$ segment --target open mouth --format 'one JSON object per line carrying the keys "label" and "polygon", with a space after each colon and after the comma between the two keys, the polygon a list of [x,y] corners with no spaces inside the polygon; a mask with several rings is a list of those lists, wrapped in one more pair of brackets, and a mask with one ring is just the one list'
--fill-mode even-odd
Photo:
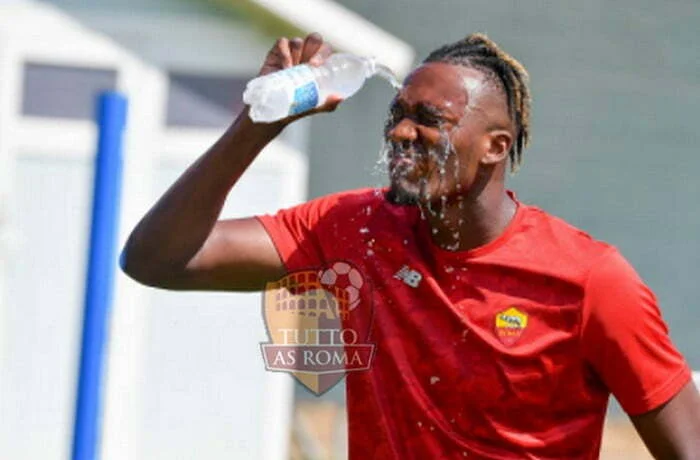
{"label": "open mouth", "polygon": [[399,169],[415,168],[418,164],[413,158],[409,157],[397,157],[390,160],[389,165],[390,170]]}
{"label": "open mouth", "polygon": [[412,156],[396,156],[398,157],[391,158],[388,165],[391,178],[394,179],[416,180],[422,176],[424,172],[424,162]]}
{"label": "open mouth", "polygon": [[413,170],[421,168],[427,158],[427,154],[420,145],[407,145],[389,141],[388,144],[388,166],[390,172],[393,176],[395,171],[403,171],[407,172]]}

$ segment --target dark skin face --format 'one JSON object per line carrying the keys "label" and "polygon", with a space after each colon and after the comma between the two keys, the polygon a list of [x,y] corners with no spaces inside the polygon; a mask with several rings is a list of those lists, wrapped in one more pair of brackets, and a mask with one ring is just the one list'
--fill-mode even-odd
{"label": "dark skin face", "polygon": [[467,249],[484,244],[497,236],[505,227],[514,213],[515,205],[505,193],[504,180],[508,153],[513,143],[514,133],[503,91],[482,70],[444,63],[428,63],[419,67],[407,77],[401,90],[393,102],[385,134],[389,145],[389,170],[392,191],[400,201],[417,204],[423,208],[435,211],[426,213],[438,245],[451,249]]}
{"label": "dark skin face", "polygon": [[405,148],[390,156],[390,174],[394,191],[401,196],[420,202],[440,199],[444,194],[451,198],[464,195],[476,184],[479,167],[488,167],[505,162],[513,139],[512,128],[502,91],[485,77],[482,71],[461,66],[443,63],[429,63],[421,66],[408,76],[402,89],[392,103],[386,133],[387,139]]}

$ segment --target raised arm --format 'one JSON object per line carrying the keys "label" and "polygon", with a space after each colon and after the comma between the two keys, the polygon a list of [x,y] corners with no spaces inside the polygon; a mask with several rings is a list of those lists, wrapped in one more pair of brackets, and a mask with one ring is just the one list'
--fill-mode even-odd
{"label": "raised arm", "polygon": [[[254,218],[218,220],[221,211],[229,192],[262,149],[290,123],[301,117],[314,113],[332,111],[341,100],[337,98],[329,98],[323,106],[304,114],[268,124],[256,124],[251,121],[246,108],[218,141],[192,165],[178,179],[142,219],[132,232],[122,252],[121,265],[125,273],[141,283],[161,288],[185,290],[261,290],[267,282],[284,276],[285,270],[273,244],[261,224]],[[321,64],[330,54],[330,48],[318,34],[310,34],[305,40],[280,38],[268,54],[260,72],[263,75],[301,63]]]}

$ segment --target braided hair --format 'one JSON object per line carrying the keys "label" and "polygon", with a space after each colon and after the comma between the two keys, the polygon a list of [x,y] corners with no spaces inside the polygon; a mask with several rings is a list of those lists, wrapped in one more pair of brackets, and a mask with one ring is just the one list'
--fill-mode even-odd
{"label": "braided hair", "polygon": [[528,145],[530,138],[530,121],[531,99],[528,83],[529,76],[524,66],[514,58],[505,52],[494,42],[481,32],[469,35],[463,39],[453,43],[444,45],[429,54],[422,63],[441,62],[483,70],[490,79],[504,90],[508,105],[509,115],[515,126],[516,134],[516,139],[509,153],[511,164],[511,172],[517,172],[522,162],[522,151]]}

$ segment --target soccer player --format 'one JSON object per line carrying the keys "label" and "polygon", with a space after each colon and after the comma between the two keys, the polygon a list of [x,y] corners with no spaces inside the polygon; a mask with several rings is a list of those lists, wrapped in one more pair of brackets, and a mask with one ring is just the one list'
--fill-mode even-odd
{"label": "soccer player", "polygon": [[[611,392],[627,412],[651,453],[658,458],[700,458],[700,396],[692,383],[690,369],[670,339],[653,294],[617,250],[536,207],[521,202],[504,186],[506,169],[518,167],[530,134],[530,96],[525,68],[484,35],[476,34],[433,51],[407,78],[392,103],[385,131],[390,187],[385,190],[356,190],[323,197],[273,215],[218,221],[226,196],[262,148],[299,116],[268,124],[254,124],[245,110],[221,138],[182,175],[135,228],[123,251],[123,271],[144,284],[170,289],[257,290],[289,273],[342,260],[353,264],[372,285],[373,318],[360,318],[368,328],[377,353],[370,369],[347,375],[350,459],[420,459],[467,458],[597,459],[607,404]],[[331,52],[318,33],[305,38],[279,39],[264,60],[261,75],[302,63],[321,64]],[[330,96],[324,105],[302,116],[334,110],[341,100]]]}

